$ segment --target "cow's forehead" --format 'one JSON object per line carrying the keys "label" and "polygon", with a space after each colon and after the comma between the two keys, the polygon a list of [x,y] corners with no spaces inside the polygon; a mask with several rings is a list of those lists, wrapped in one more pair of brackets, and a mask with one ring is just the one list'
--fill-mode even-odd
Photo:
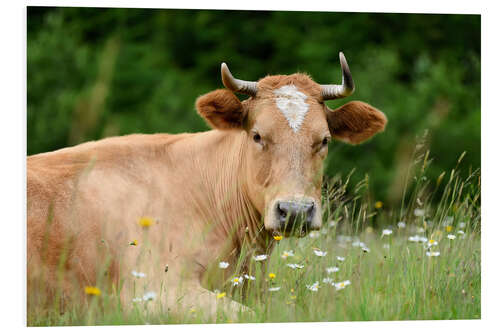
{"label": "cow's forehead", "polygon": [[316,99],[319,101],[321,100],[321,86],[312,80],[309,76],[305,74],[298,73],[291,75],[280,75],[268,76],[258,81],[258,89],[257,98],[261,97],[264,98],[269,97],[273,97],[275,90],[279,89],[284,86],[288,86],[293,85],[299,90],[306,95]]}

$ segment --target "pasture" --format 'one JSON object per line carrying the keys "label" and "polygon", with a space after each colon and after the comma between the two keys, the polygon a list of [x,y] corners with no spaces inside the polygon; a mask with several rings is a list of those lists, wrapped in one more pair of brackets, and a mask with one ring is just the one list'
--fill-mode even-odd
{"label": "pasture", "polygon": [[[261,262],[255,260],[249,277],[235,275],[228,279],[223,290],[216,290],[214,296],[221,302],[230,296],[253,309],[253,314],[239,313],[236,320],[220,310],[216,322],[284,322],[452,319],[477,319],[481,317],[480,170],[465,171],[459,166],[466,154],[461,155],[455,168],[445,171],[436,179],[427,179],[426,172],[430,162],[428,151],[423,151],[418,145],[414,152],[412,163],[406,174],[404,199],[399,207],[390,208],[370,196],[370,176],[357,184],[352,192],[347,191],[350,176],[325,179],[323,228],[303,238],[277,238],[273,254]],[[207,323],[202,309],[194,307],[182,315],[172,315],[161,301],[164,295],[149,291],[147,277],[132,271],[125,279],[134,279],[136,297],[133,311],[127,314],[123,311],[115,292],[107,292],[100,286],[88,286],[86,303],[60,311],[60,301],[56,300],[49,311],[28,313],[28,326],[67,325],[177,324],[184,323]],[[147,251],[147,243],[137,245],[141,251]]]}

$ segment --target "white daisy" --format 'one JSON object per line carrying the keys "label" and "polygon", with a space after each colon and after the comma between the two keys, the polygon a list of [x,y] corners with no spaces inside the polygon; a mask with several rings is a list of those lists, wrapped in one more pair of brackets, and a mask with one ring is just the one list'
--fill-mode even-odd
{"label": "white daisy", "polygon": [[458,224],[458,228],[462,229],[465,228],[466,224],[465,222],[461,222]]}
{"label": "white daisy", "polygon": [[440,252],[438,251],[435,252],[431,251],[427,251],[426,254],[428,257],[432,257],[439,256],[440,254]]}
{"label": "white daisy", "polygon": [[438,242],[432,239],[431,239],[426,243],[428,244],[426,244],[428,248],[432,247],[433,246],[437,246],[438,244]]}
{"label": "white daisy", "polygon": [[317,231],[312,231],[309,233],[309,237],[312,238],[318,238],[320,235],[321,234]]}
{"label": "white daisy", "polygon": [[333,286],[337,289],[335,290],[339,290],[343,289],[347,286],[351,284],[352,283],[348,280],[345,281],[337,283],[334,283]]}
{"label": "white daisy", "polygon": [[328,267],[326,268],[326,272],[329,274],[336,272],[340,271],[339,270],[339,268],[335,266],[331,266],[333,267]]}
{"label": "white daisy", "polygon": [[383,229],[382,232],[382,236],[389,235],[390,235],[394,232],[390,229]]}
{"label": "white daisy", "polygon": [[316,256],[322,257],[326,256],[327,252],[328,251],[323,251],[314,249],[313,251]]}
{"label": "white daisy", "polygon": [[319,287],[319,281],[314,282],[312,285],[306,285],[306,288],[312,291],[317,292]]}
{"label": "white daisy", "polygon": [[268,255],[264,254],[260,255],[258,255],[253,257],[254,260],[257,261],[262,261],[267,259],[268,257]]}
{"label": "white daisy", "polygon": [[352,242],[352,246],[357,247],[366,247],[365,243],[359,241],[359,240],[355,240],[357,241]]}
{"label": "white daisy", "polygon": [[305,266],[304,265],[296,264],[292,263],[294,264],[291,263],[289,264],[287,264],[287,266],[293,269],[301,269]]}
{"label": "white daisy", "polygon": [[283,255],[282,253],[281,258],[285,259],[289,257],[294,256],[294,252],[292,251],[283,251]]}
{"label": "white daisy", "polygon": [[155,299],[156,297],[156,293],[153,291],[148,291],[150,292],[146,292],[143,296],[143,300],[146,301],[151,301]]}
{"label": "white daisy", "polygon": [[459,230],[458,229],[457,234],[464,235],[465,235],[465,232],[463,230]]}
{"label": "white daisy", "polygon": [[345,257],[337,256],[336,258],[337,260],[342,262],[345,261]]}
{"label": "white daisy", "polygon": [[233,286],[237,286],[241,284],[242,282],[243,284],[243,277],[235,277],[235,279],[234,277],[232,281],[233,285]]}
{"label": "white daisy", "polygon": [[247,274],[244,274],[244,278],[246,278],[248,280],[255,280],[255,277]]}
{"label": "white daisy", "polygon": [[138,278],[142,278],[146,276],[146,274],[142,272],[138,272],[134,270],[130,273],[135,277]]}
{"label": "white daisy", "polygon": [[397,227],[402,229],[403,228],[407,227],[406,226],[406,223],[402,221],[401,221],[397,223]]}
{"label": "white daisy", "polygon": [[333,283],[333,279],[328,277],[326,278],[325,278],[321,281],[324,283],[329,284]]}
{"label": "white daisy", "polygon": [[365,246],[361,248],[363,252],[368,253],[370,252],[370,249],[367,247]]}
{"label": "white daisy", "polygon": [[281,287],[272,287],[267,290],[271,292],[279,291]]}
{"label": "white daisy", "polygon": [[227,262],[221,261],[219,264],[219,268],[224,269],[226,269],[229,265],[229,263]]}
{"label": "white daisy", "polygon": [[457,237],[455,236],[457,235],[449,234],[447,236],[448,239],[453,240]]}

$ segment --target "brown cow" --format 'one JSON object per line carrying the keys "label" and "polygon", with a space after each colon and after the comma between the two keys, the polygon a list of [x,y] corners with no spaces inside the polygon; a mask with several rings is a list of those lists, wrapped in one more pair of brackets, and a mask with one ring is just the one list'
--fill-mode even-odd
{"label": "brown cow", "polygon": [[[96,286],[105,293],[119,296],[125,305],[152,298],[156,292],[155,302],[165,303],[172,311],[202,306],[212,317],[219,302],[234,310],[243,307],[234,301],[220,300],[209,290],[222,289],[229,278],[249,269],[252,255],[269,254],[273,246],[273,233],[302,236],[309,230],[321,228],[321,190],[323,161],[331,138],[356,145],[384,129],[387,120],[384,114],[366,103],[353,101],[331,111],[323,101],[348,96],[355,90],[345,57],[340,53],[343,76],[342,85],[320,85],[304,74],[267,76],[256,83],[235,79],[223,62],[221,69],[223,83],[227,89],[217,90],[197,98],[196,106],[199,113],[213,129],[207,132],[175,135],[162,134],[115,137],[27,157],[28,312],[43,307],[42,297],[57,295],[63,300],[83,293],[85,286]],[[233,92],[246,93],[251,97],[241,102]],[[235,268],[238,257],[244,257],[240,273]],[[221,261],[229,263],[227,270],[218,268]]]}

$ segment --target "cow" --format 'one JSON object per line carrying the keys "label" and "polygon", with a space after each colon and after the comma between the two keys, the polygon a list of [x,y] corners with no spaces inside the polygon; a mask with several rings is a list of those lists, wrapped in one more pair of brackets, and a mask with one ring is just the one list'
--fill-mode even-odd
{"label": "cow", "polygon": [[[248,310],[245,306],[226,297],[217,297],[213,290],[222,289],[232,277],[248,273],[255,259],[269,255],[278,237],[302,236],[321,227],[322,219],[321,192],[323,165],[331,138],[351,144],[359,144],[386,128],[386,116],[371,105],[354,100],[332,111],[324,101],[350,96],[354,90],[354,83],[344,54],[339,52],[343,84],[320,85],[305,74],[267,76],[256,82],[234,78],[225,63],[220,64],[224,88],[199,96],[195,108],[213,130],[198,133],[134,135],[106,138],[55,151],[27,157],[27,241],[28,313],[57,296],[66,304],[78,295],[85,301],[101,292],[117,297],[125,306],[153,299],[167,305],[171,312],[183,313],[193,308],[201,308],[213,319],[219,305],[231,313]],[[250,96],[241,102],[235,92]]]}

